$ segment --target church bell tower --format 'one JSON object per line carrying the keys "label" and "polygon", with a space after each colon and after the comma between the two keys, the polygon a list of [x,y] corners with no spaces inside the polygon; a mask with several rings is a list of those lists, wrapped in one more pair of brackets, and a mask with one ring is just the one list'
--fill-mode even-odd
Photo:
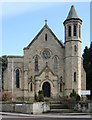
{"label": "church bell tower", "polygon": [[65,89],[64,87],[65,91],[65,95],[69,95],[73,89],[77,92],[76,93],[80,95],[81,85],[81,27],[82,21],[78,16],[73,5],[72,5],[67,18],[64,22],[63,25],[64,23],[65,31]]}

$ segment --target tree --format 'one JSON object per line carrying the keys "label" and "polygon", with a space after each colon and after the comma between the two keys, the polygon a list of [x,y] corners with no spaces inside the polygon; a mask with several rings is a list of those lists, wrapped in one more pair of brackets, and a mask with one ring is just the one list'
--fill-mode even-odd
{"label": "tree", "polygon": [[[84,50],[84,52],[82,56],[83,56],[83,65],[86,72],[86,88],[87,90],[91,90],[91,93],[92,93],[92,43],[91,43],[89,48],[86,46]],[[90,95],[91,96],[87,98],[91,98],[92,100],[92,94]]]}

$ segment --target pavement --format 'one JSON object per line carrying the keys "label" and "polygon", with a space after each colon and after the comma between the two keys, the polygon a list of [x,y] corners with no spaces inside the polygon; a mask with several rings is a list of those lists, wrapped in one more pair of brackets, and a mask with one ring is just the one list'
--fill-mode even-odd
{"label": "pavement", "polygon": [[34,115],[30,114],[27,114],[15,113],[4,112],[0,112],[0,116],[5,117],[3,118],[8,117],[8,118],[11,117],[16,117],[14,118],[19,117],[24,117],[22,118],[26,117],[30,117],[33,118],[31,117],[45,118],[45,117],[48,118],[83,118],[81,119],[86,118],[91,118],[92,120],[92,114],[88,113],[47,113],[36,115],[32,114]]}

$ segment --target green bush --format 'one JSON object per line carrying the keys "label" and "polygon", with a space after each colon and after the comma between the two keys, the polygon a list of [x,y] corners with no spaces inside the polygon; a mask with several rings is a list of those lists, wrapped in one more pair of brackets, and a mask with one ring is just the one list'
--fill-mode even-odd
{"label": "green bush", "polygon": [[71,99],[72,97],[76,97],[76,90],[75,92],[74,88],[70,94]]}
{"label": "green bush", "polygon": [[37,95],[36,93],[35,96],[35,101],[38,102],[39,100],[38,96]]}
{"label": "green bush", "polygon": [[43,90],[39,90],[38,94],[39,96],[39,101],[45,102],[44,101],[44,94]]}
{"label": "green bush", "polygon": [[80,97],[77,93],[76,95],[76,90],[75,92],[74,88],[70,94],[70,97],[77,101],[80,101]]}
{"label": "green bush", "polygon": [[77,93],[76,96],[76,101],[80,101],[80,97]]}

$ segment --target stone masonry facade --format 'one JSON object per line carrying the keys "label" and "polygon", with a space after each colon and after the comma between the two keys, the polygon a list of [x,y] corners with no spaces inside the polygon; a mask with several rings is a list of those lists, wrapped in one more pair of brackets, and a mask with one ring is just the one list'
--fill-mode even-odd
{"label": "stone masonry facade", "polygon": [[52,98],[54,99],[64,96],[69,95],[73,88],[80,96],[80,90],[85,90],[86,88],[86,75],[85,71],[83,67],[83,63],[81,55],[81,29],[82,21],[78,16],[73,5],[71,8],[67,18],[64,22],[65,32],[65,42],[64,44],[60,41],[59,40],[52,31],[47,24],[47,21],[45,21],[45,25],[43,27],[40,31],[28,46],[23,49],[24,51],[24,55],[22,56],[8,56],[8,64],[7,68],[4,73],[4,91],[6,91],[11,92],[14,97],[26,99],[27,98],[34,99],[35,94],[38,94],[39,90],[43,90],[44,92],[44,97],[48,98]]}

